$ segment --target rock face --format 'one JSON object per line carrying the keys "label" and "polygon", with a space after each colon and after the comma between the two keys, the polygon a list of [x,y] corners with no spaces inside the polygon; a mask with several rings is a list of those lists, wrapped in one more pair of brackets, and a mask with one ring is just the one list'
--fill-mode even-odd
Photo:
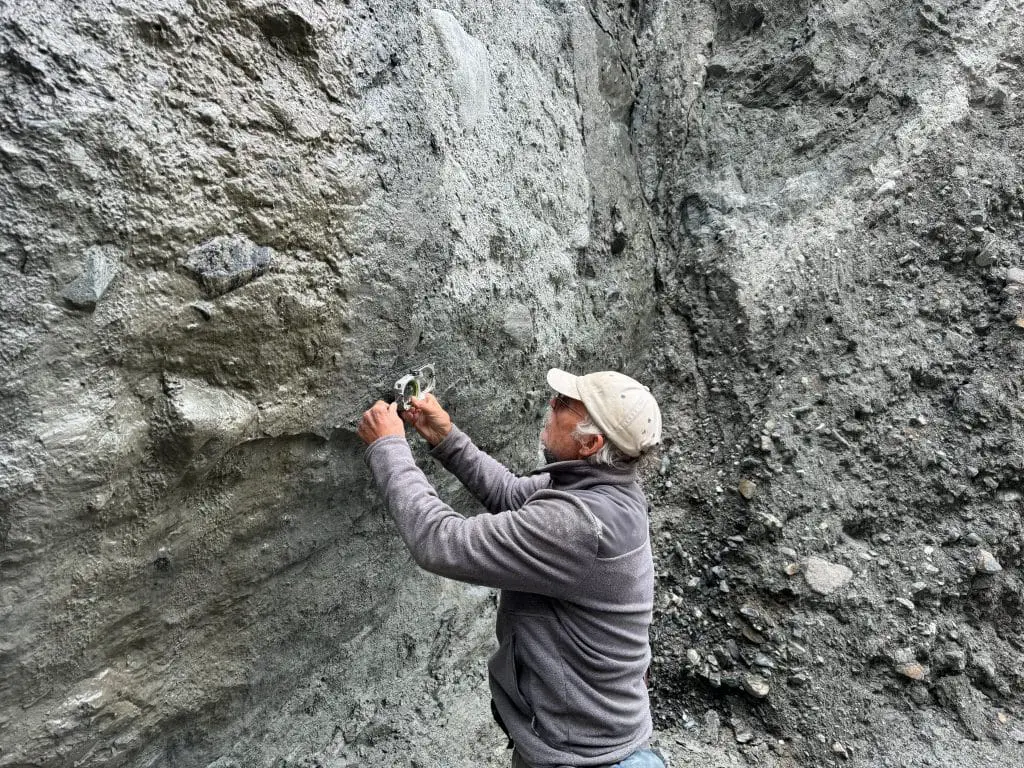
{"label": "rock face", "polygon": [[[602,364],[639,372],[653,313],[651,248],[621,105],[607,106],[601,87],[606,36],[582,4],[506,3],[480,7],[306,1],[69,3],[45,1],[0,8],[0,199],[2,264],[0,452],[0,765],[203,765],[223,757],[247,765],[269,764],[292,753],[366,749],[389,706],[433,718],[437,682],[485,654],[492,608],[488,593],[442,584],[411,565],[372,491],[354,430],[357,416],[411,366],[433,361],[439,373],[438,395],[481,443],[523,470],[532,468],[547,367]],[[485,680],[478,674],[454,684],[474,701],[463,722],[495,738],[480,700]]]}
{"label": "rock face", "polygon": [[[653,482],[663,595],[651,637],[657,638],[652,676],[659,723],[664,729],[713,707],[743,740],[748,764],[775,765],[981,765],[1021,763],[1020,727],[1004,710],[1020,707],[1022,604],[1020,521],[1024,436],[1021,432],[1020,319],[1024,311],[1016,278],[1024,257],[1024,173],[1020,132],[1024,19],[1022,3],[891,3],[883,9],[855,0],[839,3],[644,4],[637,30],[639,95],[633,114],[641,182],[653,215],[660,310],[655,338],[692,338],[692,343],[660,346],[651,358],[656,381],[676,381],[667,449],[674,471]],[[826,561],[819,574],[856,574],[841,590],[831,578],[809,590],[794,563]],[[760,674],[770,682],[769,709],[741,686],[746,674]],[[689,663],[687,649],[704,659],[734,642],[731,664]],[[733,491],[742,478],[758,484],[754,498]],[[741,609],[751,603],[764,613],[755,628]]]}
{"label": "rock face", "polygon": [[[659,733],[704,764],[1021,764],[1021,662],[1020,514],[1024,480],[1020,363],[1024,349],[1024,180],[1020,96],[1024,91],[1023,9],[1019,0],[982,3],[511,2],[446,5],[278,0],[40,1],[0,6],[0,619],[0,766],[507,765],[503,741],[487,715],[483,660],[491,648],[492,595],[424,575],[410,562],[369,484],[354,423],[411,366],[435,363],[439,397],[482,446],[519,469],[531,469],[548,367],[620,369],[649,381],[664,405],[666,438],[660,473],[649,479],[659,576],[651,681]],[[808,590],[817,558],[842,589]],[[476,508],[439,472],[440,492],[467,513]]]}

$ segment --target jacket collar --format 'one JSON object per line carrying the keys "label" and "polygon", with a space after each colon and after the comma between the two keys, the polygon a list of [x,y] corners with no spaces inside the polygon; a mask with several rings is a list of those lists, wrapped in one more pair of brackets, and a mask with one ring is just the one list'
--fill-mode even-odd
{"label": "jacket collar", "polygon": [[618,469],[605,465],[595,465],[582,460],[553,462],[534,471],[531,475],[546,473],[551,476],[551,488],[559,490],[580,490],[599,485],[627,485],[637,482],[636,468]]}

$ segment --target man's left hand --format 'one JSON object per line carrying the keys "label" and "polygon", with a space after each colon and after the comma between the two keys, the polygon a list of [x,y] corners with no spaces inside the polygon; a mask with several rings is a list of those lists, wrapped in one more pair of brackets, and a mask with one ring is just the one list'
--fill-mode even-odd
{"label": "man's left hand", "polygon": [[397,411],[397,403],[388,404],[379,400],[363,414],[357,429],[357,433],[367,444],[371,444],[378,439],[387,436],[405,436],[405,426]]}

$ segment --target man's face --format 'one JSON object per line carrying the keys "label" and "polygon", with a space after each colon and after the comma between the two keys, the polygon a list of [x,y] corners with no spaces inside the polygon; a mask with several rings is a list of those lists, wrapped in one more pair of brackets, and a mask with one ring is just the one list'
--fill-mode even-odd
{"label": "man's face", "polygon": [[573,432],[586,413],[582,402],[563,395],[554,395],[549,402],[549,408],[545,424],[540,435],[540,443],[547,462],[572,460],[582,458],[579,443],[573,436]]}

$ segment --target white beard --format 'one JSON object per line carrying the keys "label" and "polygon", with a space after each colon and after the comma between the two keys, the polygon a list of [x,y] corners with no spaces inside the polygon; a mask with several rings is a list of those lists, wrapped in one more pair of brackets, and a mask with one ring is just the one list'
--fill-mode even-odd
{"label": "white beard", "polygon": [[[537,455],[538,467],[544,466],[556,460],[551,455],[543,442],[543,438],[539,435],[537,445]],[[552,417],[552,410],[549,405],[545,411],[542,430],[547,427]]]}
{"label": "white beard", "polygon": [[555,456],[545,447],[541,441],[538,441],[537,454],[538,466],[544,466],[561,460]]}

